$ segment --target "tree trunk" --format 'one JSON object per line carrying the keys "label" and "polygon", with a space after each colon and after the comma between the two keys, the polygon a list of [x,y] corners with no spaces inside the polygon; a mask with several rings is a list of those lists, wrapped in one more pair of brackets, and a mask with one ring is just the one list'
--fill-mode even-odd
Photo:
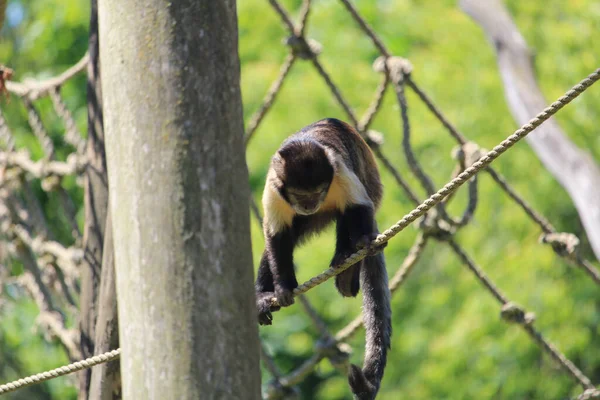
{"label": "tree trunk", "polygon": [[[86,171],[84,191],[85,221],[83,244],[84,248],[84,258],[81,268],[80,324],[80,346],[82,355],[85,359],[94,355],[94,338],[98,312],[97,307],[97,300],[100,283],[105,232],[105,226],[108,210],[108,188],[105,153],[99,63],[97,0],[91,0],[91,7],[89,49],[90,58],[88,66],[87,94],[88,110],[88,134],[87,147],[88,167]],[[91,370],[87,369],[79,372],[79,399],[84,400],[88,399],[91,374]]]}
{"label": "tree trunk", "polygon": [[176,2],[161,0],[137,1],[105,0],[99,4],[101,66],[103,77],[103,95],[117,284],[120,341],[123,351],[121,362],[124,399],[260,399],[259,341],[254,298],[248,203],[250,193],[244,148],[235,0],[183,0]]}
{"label": "tree trunk", "polygon": [[[532,58],[526,43],[504,6],[499,0],[460,0],[460,7],[484,28],[489,41],[495,46],[499,68],[504,84],[506,98],[515,119],[519,125],[525,124],[548,104],[537,84],[532,63]],[[576,207],[595,255],[600,261],[600,169],[589,153],[577,147],[564,133],[554,119],[551,119],[525,138],[542,162],[569,194]]]}

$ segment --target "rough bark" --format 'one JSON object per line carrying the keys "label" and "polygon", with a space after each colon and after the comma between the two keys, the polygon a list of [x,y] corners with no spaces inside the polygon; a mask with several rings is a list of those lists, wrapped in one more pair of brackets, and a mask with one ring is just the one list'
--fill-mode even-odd
{"label": "rough bark", "polygon": [[[504,84],[506,98],[515,119],[519,125],[527,122],[546,106],[547,102],[537,84],[534,72],[531,54],[525,41],[503,4],[498,0],[460,0],[460,7],[482,27],[489,40],[495,47],[499,68]],[[554,119],[550,119],[533,133],[527,136],[526,139],[541,161],[568,193],[575,205],[595,255],[600,261],[600,169],[589,153],[577,147],[564,133]]]}
{"label": "rough bark", "polygon": [[176,2],[153,0],[143,2],[106,0],[99,3],[100,47],[111,209],[117,281],[120,344],[123,349],[121,364],[124,399],[260,399],[259,341],[254,302],[248,202],[250,190],[244,150],[235,0],[184,0]]}
{"label": "rough bark", "polygon": [[[81,339],[80,345],[82,355],[85,359],[94,355],[94,345],[95,329],[97,318],[97,299],[100,282],[105,231],[105,225],[108,209],[108,188],[105,153],[100,79],[99,60],[97,6],[97,0],[92,0],[90,21],[88,79],[87,84],[88,123],[87,157],[89,162],[86,174],[84,190],[85,222],[83,243],[84,249],[84,258],[81,269],[80,322]],[[84,400],[88,398],[91,373],[90,369],[79,372],[79,399]]]}

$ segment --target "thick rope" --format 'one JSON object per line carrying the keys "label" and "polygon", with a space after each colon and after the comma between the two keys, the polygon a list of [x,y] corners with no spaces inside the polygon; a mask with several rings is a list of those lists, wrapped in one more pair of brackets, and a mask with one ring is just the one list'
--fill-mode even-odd
{"label": "thick rope", "polygon": [[[396,235],[462,185],[522,139],[581,94],[593,84],[600,79],[600,68],[599,68],[550,105],[494,148],[437,192],[432,195],[412,211],[401,219],[394,225],[382,233],[370,244],[374,247],[379,246],[387,242]],[[367,256],[369,249],[362,249],[347,258],[340,266],[333,266],[325,271],[294,289],[294,295],[302,294],[344,271]],[[277,306],[278,304],[274,298],[272,304]]]}
{"label": "thick rope", "polygon": [[99,364],[115,360],[119,358],[121,353],[121,348],[80,361],[55,369],[34,375],[5,384],[0,386],[0,395],[15,391],[24,387],[35,384],[78,371],[92,367]]}

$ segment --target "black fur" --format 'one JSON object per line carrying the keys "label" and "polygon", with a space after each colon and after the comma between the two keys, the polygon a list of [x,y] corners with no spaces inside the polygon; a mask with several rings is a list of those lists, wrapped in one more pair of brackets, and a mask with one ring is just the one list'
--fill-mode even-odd
{"label": "black fur", "polygon": [[[272,324],[272,313],[280,308],[271,306],[271,300],[274,296],[282,306],[293,304],[293,289],[297,287],[293,263],[293,249],[335,220],[337,237],[335,253],[331,265],[338,265],[357,250],[369,245],[378,233],[374,217],[375,212],[381,200],[382,188],[376,164],[370,149],[354,129],[347,124],[335,119],[325,119],[308,126],[285,141],[272,161],[271,168],[274,173],[265,190],[275,189],[285,201],[290,202],[285,190],[291,188],[310,190],[325,184],[330,184],[336,172],[327,155],[325,148],[333,150],[347,168],[356,176],[366,192],[372,204],[347,204],[345,210],[318,211],[314,214],[302,216],[297,214],[292,218],[291,225],[278,232],[270,232],[269,229],[280,229],[278,224],[273,228],[265,228],[266,247],[258,270],[255,286],[260,325]],[[361,400],[374,399],[383,376],[391,334],[391,319],[390,296],[384,257],[380,251],[386,245],[371,250],[368,257],[336,276],[336,287],[343,296],[356,296],[362,284],[363,290],[363,318],[366,329],[366,350],[363,370],[353,364],[348,378],[351,388],[356,398]],[[267,221],[271,211],[267,207],[265,211]],[[277,212],[271,216],[276,219]]]}
{"label": "black fur", "polygon": [[[296,246],[301,244],[311,236],[317,233],[327,226],[335,217],[335,213],[319,213],[309,216],[295,216],[291,228],[273,236],[267,235],[265,248],[257,274],[255,288],[257,295],[257,306],[259,314],[259,324],[264,325],[272,325],[272,311],[278,311],[279,307],[274,308],[270,306],[272,298],[287,291],[292,292],[298,285],[295,276],[293,261],[293,251]],[[280,289],[276,290],[278,280],[274,278],[275,274],[281,282]],[[294,303],[292,296],[290,304]]]}
{"label": "black fur", "polygon": [[366,334],[366,346],[363,370],[352,364],[348,379],[356,400],[370,400],[374,399],[379,389],[380,383],[383,377],[387,359],[387,350],[391,347],[390,338],[392,333],[391,322],[390,292],[388,286],[388,279],[383,252],[364,259],[364,264],[361,270],[361,282],[363,290],[363,318]]}
{"label": "black fur", "polygon": [[[376,237],[376,231],[374,225],[374,213],[372,207],[361,205],[357,205],[347,208],[344,212],[339,214],[337,219],[336,246],[335,254],[330,264],[335,266],[340,264],[349,256],[362,246],[367,245],[370,241]],[[336,287],[342,296],[351,297],[355,297],[360,289],[360,281],[359,279],[362,262],[359,262],[336,276],[335,281]]]}
{"label": "black fur", "polygon": [[298,137],[284,142],[278,152],[285,162],[280,166],[281,170],[278,174],[286,177],[285,186],[309,190],[312,189],[325,182],[329,182],[333,179],[334,171],[333,167],[326,156],[324,147],[314,140],[307,138]]}

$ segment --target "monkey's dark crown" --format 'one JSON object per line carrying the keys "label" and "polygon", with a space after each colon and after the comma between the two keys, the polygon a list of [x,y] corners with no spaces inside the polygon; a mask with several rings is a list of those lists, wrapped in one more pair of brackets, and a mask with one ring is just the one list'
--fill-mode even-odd
{"label": "monkey's dark crown", "polygon": [[285,143],[279,151],[279,154],[284,161],[283,166],[283,176],[280,176],[287,186],[308,190],[315,188],[324,183],[329,183],[333,179],[334,171],[323,146],[312,140],[295,140]]}

